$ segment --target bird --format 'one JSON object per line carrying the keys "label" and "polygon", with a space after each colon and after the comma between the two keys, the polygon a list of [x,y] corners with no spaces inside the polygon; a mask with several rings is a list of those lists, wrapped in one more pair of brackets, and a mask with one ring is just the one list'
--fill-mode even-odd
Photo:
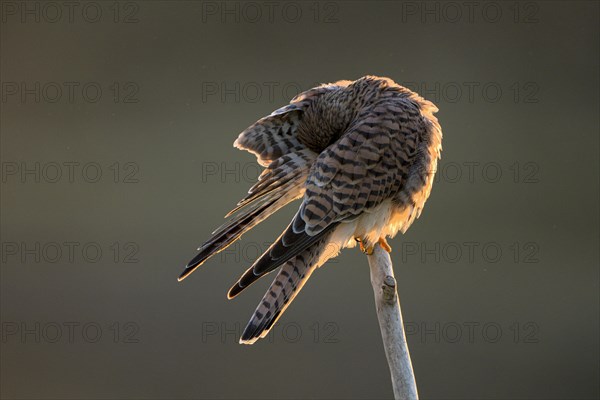
{"label": "bird", "polygon": [[302,199],[299,208],[286,229],[248,269],[228,291],[227,296],[231,300],[262,277],[276,270],[277,274],[242,333],[239,343],[251,344],[266,336],[306,283],[314,271],[345,248],[359,247],[366,254],[371,254],[378,243],[385,251],[392,252],[386,238],[392,238],[399,232],[404,233],[420,214],[431,191],[435,172],[442,148],[442,129],[434,114],[439,110],[434,104],[389,78],[368,75],[354,81],[342,80],[317,86],[297,95],[286,105],[259,120],[240,133],[233,146],[252,153],[264,169],[246,196],[226,215],[227,221],[198,249],[199,253],[188,263],[177,280],[182,281],[212,256],[226,248],[255,226],[292,201]]}

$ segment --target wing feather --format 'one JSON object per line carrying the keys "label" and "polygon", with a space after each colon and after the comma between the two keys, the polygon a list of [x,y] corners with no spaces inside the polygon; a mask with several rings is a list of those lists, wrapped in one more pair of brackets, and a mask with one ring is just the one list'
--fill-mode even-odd
{"label": "wing feather", "polygon": [[403,113],[419,113],[418,106],[406,99],[404,107],[392,109],[402,99],[384,99],[377,103],[344,133],[342,137],[319,155],[307,180],[306,189],[300,215],[306,225],[306,232],[310,235],[317,234],[332,223],[353,219],[360,214],[370,211],[385,200],[394,197],[406,180],[410,166],[415,159],[417,130],[401,124]]}
{"label": "wing feather", "polygon": [[261,175],[258,182],[249,190],[249,194],[237,204],[235,208],[226,215],[229,219],[225,224],[215,230],[210,238],[198,249],[199,253],[189,262],[178,279],[183,280],[213,255],[225,249],[248,231],[290,202],[303,196],[305,183],[310,169],[317,155],[300,143],[294,136],[301,118],[295,108],[287,112],[282,112],[262,119],[244,131],[236,141],[235,145],[256,154],[259,164],[268,166]]}
{"label": "wing feather", "polygon": [[242,132],[234,142],[234,146],[240,149],[249,151],[257,157],[257,162],[266,168],[261,174],[257,183],[251,187],[247,195],[225,216],[231,219],[212,233],[211,237],[198,249],[199,253],[188,263],[179,280],[183,280],[210,257],[226,248],[259,223],[290,202],[303,196],[305,189],[305,183],[317,154],[305,146],[297,137],[297,130],[302,121],[303,112],[314,99],[322,94],[336,89],[341,85],[348,85],[348,81],[341,81],[334,84],[320,86],[299,94],[290,103],[258,121]]}

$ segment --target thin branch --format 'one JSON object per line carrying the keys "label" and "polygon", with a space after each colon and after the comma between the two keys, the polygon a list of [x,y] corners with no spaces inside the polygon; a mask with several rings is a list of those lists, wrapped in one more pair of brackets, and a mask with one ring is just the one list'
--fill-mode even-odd
{"label": "thin branch", "polygon": [[401,311],[390,255],[377,244],[372,255],[368,256],[371,275],[371,282],[373,287],[378,318],[385,351],[391,375],[394,395],[395,400],[418,400],[418,393],[408,347],[405,335]]}

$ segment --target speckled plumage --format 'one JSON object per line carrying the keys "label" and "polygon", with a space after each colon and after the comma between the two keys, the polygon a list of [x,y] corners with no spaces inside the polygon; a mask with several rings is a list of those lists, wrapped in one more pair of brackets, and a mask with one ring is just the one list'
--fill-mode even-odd
{"label": "speckled plumage", "polygon": [[359,237],[365,246],[374,245],[381,238],[392,237],[399,231],[404,233],[419,215],[429,195],[441,150],[442,130],[433,114],[438,110],[433,104],[387,78],[367,76],[355,81],[340,81],[311,89],[295,97],[290,103],[258,121],[240,134],[233,146],[255,153],[259,163],[266,168],[248,194],[228,215],[232,218],[212,235],[180,277],[181,281],[211,256],[225,248],[254,226],[291,201],[302,197],[300,208],[288,227],[273,245],[249,268],[229,291],[228,296],[232,298],[261,277],[280,267],[279,272],[245,329],[240,342],[251,343],[265,336],[300,290],[313,271],[345,247],[353,247]]}

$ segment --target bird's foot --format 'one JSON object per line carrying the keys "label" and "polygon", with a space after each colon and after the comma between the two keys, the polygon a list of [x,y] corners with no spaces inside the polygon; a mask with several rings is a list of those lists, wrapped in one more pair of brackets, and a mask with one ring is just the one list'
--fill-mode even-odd
{"label": "bird's foot", "polygon": [[381,237],[378,242],[383,249],[387,252],[390,253],[392,252],[392,248],[391,247],[388,243],[385,237]]}
{"label": "bird's foot", "polygon": [[365,246],[363,241],[359,238],[355,238],[355,239],[359,244],[359,245],[361,252],[367,255],[372,255],[373,253],[373,246]]}

